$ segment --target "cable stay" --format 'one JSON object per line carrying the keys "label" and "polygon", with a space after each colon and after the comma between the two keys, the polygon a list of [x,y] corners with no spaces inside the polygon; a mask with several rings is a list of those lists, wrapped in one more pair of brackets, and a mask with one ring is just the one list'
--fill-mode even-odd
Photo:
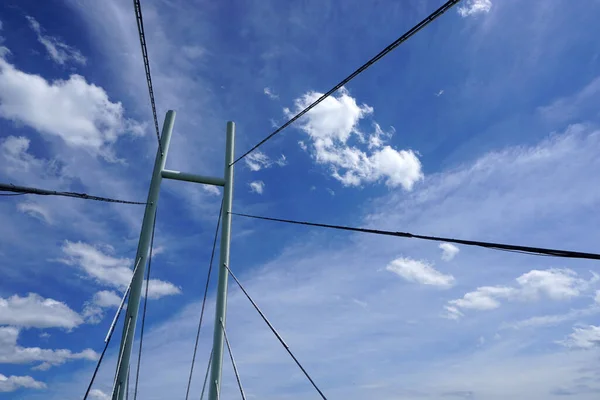
{"label": "cable stay", "polygon": [[161,156],[164,155],[161,143],[156,107],[153,88],[146,42],[143,23],[143,19],[141,5],[139,0],[133,0],[133,2],[136,18],[137,25],[145,71],[151,106],[158,145]]}
{"label": "cable stay", "polygon": [[482,247],[497,250],[507,251],[539,256],[545,256],[582,259],[600,260],[600,254],[580,252],[567,250],[561,250],[526,246],[507,244],[459,239],[422,235],[405,232],[397,232],[373,229],[361,228],[301,221],[260,216],[232,212],[232,215],[255,219],[293,224],[347,231],[399,237],[460,244],[465,245]]}
{"label": "cable stay", "polygon": [[242,400],[246,400],[246,398],[244,390],[242,385],[237,367],[232,351],[231,347],[225,327],[221,318],[219,321],[222,328],[225,341],[228,351],[232,364],[234,372],[241,395],[242,399]]}
{"label": "cable stay", "polygon": [[[192,360],[188,382],[185,399],[188,400],[191,384],[199,340],[203,319],[208,291],[212,269],[218,235],[222,213],[223,207],[223,203],[222,201],[217,222],[215,232],[209,265],[205,287],[201,308],[201,311],[197,331],[194,348]],[[202,394],[204,392],[204,388],[206,384],[206,377],[205,380]],[[207,377],[209,368],[207,366]],[[210,357],[212,360],[212,351]],[[210,359],[209,364],[210,366]]]}
{"label": "cable stay", "polygon": [[285,349],[310,382],[315,389],[319,394],[323,400],[328,400],[323,393],[319,388],[299,361],[292,352],[290,348],[277,331],[266,317],[265,315],[252,298],[248,293],[232,271],[227,264],[223,264],[229,273],[241,290],[248,299],[275,336]]}
{"label": "cable stay", "polygon": [[288,127],[323,101],[367,69],[414,35],[443,14],[457,4],[461,0],[449,0],[444,4],[424,19],[385,48],[324,94],[315,101],[293,117],[235,160],[232,164],[233,165],[257,149],[273,137]]}
{"label": "cable stay", "polygon": [[11,184],[0,183],[0,191],[13,192],[15,194],[1,194],[5,196],[30,194],[48,196],[58,196],[78,198],[82,199],[113,203],[117,203],[135,205],[145,205],[145,202],[136,202],[116,199],[89,195],[85,193],[47,190],[38,188],[19,186]]}

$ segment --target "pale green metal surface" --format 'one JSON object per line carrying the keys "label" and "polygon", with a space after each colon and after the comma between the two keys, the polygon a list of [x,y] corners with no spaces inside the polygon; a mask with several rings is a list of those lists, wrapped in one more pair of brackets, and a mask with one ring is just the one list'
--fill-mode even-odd
{"label": "pale green metal surface", "polygon": [[141,260],[132,281],[128,302],[125,321],[131,320],[130,324],[125,324],[121,343],[119,364],[117,368],[118,373],[115,382],[115,389],[112,394],[112,400],[122,400],[126,391],[121,389],[125,387],[126,383],[137,319],[147,259],[149,252],[154,216],[156,211],[162,177],[161,173],[164,169],[168,152],[176,112],[169,110],[166,115],[163,126],[161,139],[162,155],[158,149],[151,181],[137,251],[136,260]]}
{"label": "pale green metal surface", "polygon": [[231,219],[231,215],[233,191],[233,180],[234,168],[232,164],[234,160],[234,148],[235,126],[234,122],[227,122],[227,128],[225,166],[225,182],[223,198],[223,211],[222,216],[219,271],[213,341],[213,352],[209,385],[209,391],[208,400],[218,400],[221,386],[221,380],[224,344],[223,330],[226,320],[228,271],[225,265],[229,265],[230,241]]}
{"label": "pale green metal surface", "polygon": [[162,178],[168,179],[184,181],[196,183],[212,185],[217,186],[224,186],[226,181],[222,178],[202,176],[178,171],[168,170],[162,170]]}

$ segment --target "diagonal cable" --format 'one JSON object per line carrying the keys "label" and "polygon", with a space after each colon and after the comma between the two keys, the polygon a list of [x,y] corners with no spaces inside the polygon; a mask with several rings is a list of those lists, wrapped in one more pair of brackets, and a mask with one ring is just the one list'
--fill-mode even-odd
{"label": "diagonal cable", "polygon": [[133,0],[134,7],[138,31],[141,47],[147,83],[151,105],[158,144],[161,155],[163,155],[163,151],[161,143],[158,121],[153,88],[148,54],[144,30],[141,5],[139,0]]}
{"label": "diagonal cable", "polygon": [[209,358],[204,380],[201,394],[200,399],[201,400],[203,400],[207,382],[210,371],[211,361],[212,363],[213,352],[211,348],[211,352]]}
{"label": "diagonal cable", "polygon": [[142,354],[144,333],[145,322],[147,307],[148,298],[148,294],[150,279],[151,266],[152,258],[153,246],[155,234],[155,229],[157,214],[158,209],[156,207],[154,215],[154,219],[152,227],[151,239],[149,252],[148,259],[148,266],[146,278],[146,283],[143,309],[141,325],[141,331],[140,335],[138,357],[137,362],[135,382],[134,393],[133,399],[137,400],[139,377]]}
{"label": "diagonal cable", "polygon": [[237,278],[233,273],[227,264],[223,264],[227,269],[229,273],[256,310],[260,315],[264,321],[295,362],[305,375],[312,385],[320,395],[322,399],[327,400],[325,396],[298,360],[294,355],[287,344],[269,321],[261,310],[248,293]]}
{"label": "diagonal cable", "polygon": [[[199,321],[195,343],[190,371],[186,393],[185,399],[188,400],[191,384],[193,372],[197,351],[205,307],[207,296],[210,280],[212,269],[216,246],[222,213],[223,207],[223,203],[222,201],[217,222],[215,232],[209,266],[207,276]],[[212,359],[212,352],[211,357]]]}
{"label": "diagonal cable", "polygon": [[[145,202],[136,202],[116,199],[89,195],[85,193],[58,191],[48,190],[36,188],[19,186],[8,184],[0,183],[0,191],[13,192],[18,195],[30,194],[52,196],[58,196],[78,198],[105,202],[126,204],[141,205],[145,205]],[[5,196],[14,194],[2,194]]]}
{"label": "diagonal cable", "polygon": [[125,301],[129,293],[132,281],[141,260],[141,257],[136,263],[133,272],[131,280],[124,294],[121,302],[118,308],[114,318],[110,326],[106,337],[104,341],[105,345],[101,354],[98,360],[89,384],[85,394],[82,400],[86,400],[89,395],[97,374],[102,362],[108,347],[113,334],[116,323],[124,307]]}
{"label": "diagonal cable", "polygon": [[426,26],[451,8],[461,0],[449,0],[443,5],[393,42],[343,80],[332,88],[303,110],[297,114],[258,143],[249,150],[235,160],[231,165],[233,165],[254,151],[266,142],[289,126],[349,82],[396,48]]}
{"label": "diagonal cable", "polygon": [[339,230],[390,236],[419,239],[423,240],[454,243],[465,245],[482,247],[496,250],[507,251],[539,256],[547,256],[565,258],[570,258],[600,260],[600,254],[574,251],[525,246],[508,244],[478,241],[458,239],[414,234],[407,232],[399,232],[335,225],[285,219],[258,216],[232,212],[231,214],[248,218],[278,222]]}
{"label": "diagonal cable", "polygon": [[228,338],[224,324],[222,319],[219,320],[221,321],[219,321],[223,331],[223,335],[225,340],[228,351],[232,364],[234,372],[240,392],[243,400],[247,400],[242,386],[237,367]]}

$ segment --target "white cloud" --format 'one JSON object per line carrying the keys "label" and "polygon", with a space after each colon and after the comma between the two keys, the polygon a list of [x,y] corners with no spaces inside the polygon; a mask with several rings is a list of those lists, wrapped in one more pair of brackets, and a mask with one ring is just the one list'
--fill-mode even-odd
{"label": "white cloud", "polygon": [[440,90],[436,93],[435,94],[436,97],[440,97],[442,94],[443,96],[444,90],[442,89]]}
{"label": "white cloud", "polygon": [[164,253],[166,251],[166,247],[164,246],[157,246],[155,245],[152,250],[152,255],[153,257]]}
{"label": "white cloud", "polygon": [[265,87],[263,91],[265,92],[263,93],[269,97],[269,98],[274,100],[279,98],[279,96],[272,91],[269,87]]}
{"label": "white cloud", "polygon": [[19,171],[28,171],[31,169],[37,168],[43,165],[43,161],[37,159],[28,152],[30,144],[30,140],[24,137],[7,136],[2,142],[0,146],[0,150],[2,157],[5,161],[5,167],[8,173]]}
{"label": "white cloud", "polygon": [[487,13],[491,10],[492,4],[492,0],[466,0],[463,5],[458,8],[458,12],[462,17],[466,17],[482,13]]}
{"label": "white cloud", "polygon": [[203,191],[211,195],[212,196],[218,196],[222,193],[221,192],[218,187],[217,187],[213,185],[201,185]]}
{"label": "white cloud", "polygon": [[[124,117],[124,110],[120,102],[112,103],[104,89],[88,82],[81,75],[71,75],[69,79],[49,82],[39,75],[28,74],[17,69],[0,56],[0,117],[30,126],[43,134],[59,137],[69,146],[82,148],[109,161],[117,160],[110,146],[121,136],[127,134],[143,134],[143,129],[139,124]],[[22,139],[21,146],[25,145]]]}
{"label": "white cloud", "polygon": [[287,165],[287,159],[285,155],[284,154],[280,154],[282,155],[274,162],[279,166],[282,167]]}
{"label": "white cloud", "polygon": [[511,297],[515,295],[516,290],[510,287],[494,286],[484,286],[476,289],[475,291],[466,293],[463,298],[450,301],[449,302],[451,308],[452,306],[464,309],[487,310],[498,308],[501,305],[498,299]]}
{"label": "white cloud", "polygon": [[262,194],[264,190],[265,185],[263,181],[254,181],[249,183],[250,189],[250,191],[258,194]]}
{"label": "white cloud", "polygon": [[576,272],[568,269],[553,269],[547,270],[533,270],[517,278],[517,282],[521,287],[520,291],[523,296],[536,299],[541,295],[545,295],[551,299],[556,300],[561,300],[576,297],[586,290],[600,278],[595,273],[589,281],[578,277]]}
{"label": "white cloud", "polygon": [[330,188],[326,188],[326,190],[331,196],[335,196],[335,191],[334,191]]}
{"label": "white cloud", "polygon": [[98,389],[92,389],[89,394],[91,399],[102,400],[110,400],[111,398],[109,395]]}
{"label": "white cloud", "polygon": [[0,325],[9,325],[28,328],[48,328],[55,327],[68,329],[72,329],[83,323],[83,320],[79,314],[71,309],[64,303],[51,299],[42,297],[37,294],[29,293],[25,298],[18,295],[14,295],[7,298],[0,298]]}
{"label": "white cloud", "polygon": [[17,209],[22,212],[42,221],[48,224],[52,224],[53,222],[49,210],[40,204],[31,202],[22,202],[17,205]]}
{"label": "white cloud", "polygon": [[20,388],[37,389],[46,389],[46,384],[42,382],[36,380],[30,376],[6,376],[0,373],[0,392],[12,392]]}
{"label": "white cloud", "polygon": [[[148,297],[151,299],[157,299],[166,296],[181,294],[181,289],[173,285],[172,283],[156,279],[151,279],[150,284],[148,288]],[[143,293],[145,293],[146,282],[145,280],[142,287]]]}
{"label": "white cloud", "polygon": [[[373,108],[367,105],[359,106],[346,89],[342,88],[337,96],[330,96],[300,119],[297,127],[309,135],[312,142],[312,155],[317,163],[328,166],[331,170],[331,175],[345,186],[359,186],[365,183],[372,183],[382,180],[389,187],[401,186],[407,190],[411,190],[414,184],[422,178],[421,164],[416,153],[411,150],[396,150],[387,145],[383,146],[382,132],[378,124],[374,125],[375,132],[370,135],[367,141],[359,128],[360,120],[373,113]],[[284,109],[284,113],[289,117],[299,112],[323,95],[317,92],[309,92],[295,100],[295,110]],[[360,144],[367,142],[372,151],[368,153],[347,143],[354,136]],[[305,144],[300,144],[302,149]]]}
{"label": "white cloud", "polygon": [[600,290],[597,290],[594,298],[595,302],[600,305]]}
{"label": "white cloud", "polygon": [[[119,258],[103,252],[96,247],[82,242],[75,242],[65,241],[62,250],[66,257],[60,261],[69,265],[77,266],[83,270],[87,275],[101,285],[117,288],[121,290],[125,290],[131,280],[133,260],[126,258]],[[181,289],[171,283],[156,279],[151,279],[149,289],[149,298],[159,298],[166,295],[181,294]]]}
{"label": "white cloud", "polygon": [[589,325],[585,327],[573,327],[574,332],[569,335],[568,338],[560,342],[563,345],[570,348],[575,348],[588,349],[596,347],[600,345],[600,326]]}
{"label": "white cloud", "polygon": [[244,158],[245,163],[249,167],[251,171],[258,171],[264,168],[268,168],[272,163],[269,157],[260,150],[256,150]]}
{"label": "white cloud", "polygon": [[299,142],[298,140],[298,144],[300,148],[304,151],[308,151],[308,148],[304,141],[300,140]]}
{"label": "white cloud", "polygon": [[104,310],[108,308],[118,307],[121,302],[121,297],[113,291],[103,290],[95,293],[91,301],[85,303],[82,314],[87,323],[99,323],[104,317]]}
{"label": "white cloud", "polygon": [[595,112],[595,108],[600,98],[600,77],[596,77],[581,89],[568,96],[557,99],[550,104],[537,109],[538,113],[547,121],[557,123],[563,123],[572,121],[578,118],[587,118],[590,114]]}
{"label": "white cloud", "polygon": [[46,370],[54,366],[61,365],[68,361],[77,359],[94,360],[98,359],[98,354],[91,349],[86,349],[78,353],[74,353],[66,349],[42,349],[38,347],[22,347],[17,345],[17,341],[19,334],[19,329],[12,327],[0,327],[0,363],[11,364],[29,364],[38,362],[42,363],[33,368],[35,370]]}
{"label": "white cloud", "polygon": [[386,270],[393,272],[405,279],[412,282],[420,283],[426,285],[431,285],[446,288],[451,287],[455,280],[453,276],[444,274],[433,268],[433,266],[425,262],[402,257],[394,260],[386,266]]}
{"label": "white cloud", "polygon": [[537,300],[542,296],[554,300],[565,300],[579,296],[591,288],[598,280],[598,275],[593,274],[590,280],[579,278],[573,270],[552,268],[545,270],[532,270],[516,278],[517,286],[487,286],[479,287],[474,291],[466,293],[463,298],[449,301],[448,305],[453,310],[446,309],[449,313],[448,317],[453,318],[457,317],[459,309],[489,310],[499,308],[502,300],[521,301],[530,301]]}
{"label": "white cloud", "polygon": [[275,161],[271,160],[266,154],[259,150],[256,150],[244,158],[244,160],[249,169],[254,172],[271,167],[275,164],[281,167],[287,165],[287,160],[284,154],[281,154],[280,158]]}
{"label": "white cloud", "polygon": [[586,308],[578,309],[572,309],[565,313],[560,314],[536,316],[515,322],[503,324],[503,328],[521,329],[524,328],[533,328],[557,325],[571,320],[578,319],[600,313],[600,309],[596,303]]}
{"label": "white cloud", "polygon": [[460,251],[458,247],[450,243],[442,243],[438,246],[442,251],[442,257],[441,255],[442,260],[447,261],[449,261],[453,259],[459,252]]}
{"label": "white cloud", "polygon": [[95,293],[93,300],[94,303],[102,307],[118,307],[121,301],[121,297],[113,291],[103,290]]}
{"label": "white cloud", "polygon": [[43,31],[39,23],[31,16],[26,17],[37,36],[38,40],[45,48],[52,60],[61,65],[63,65],[72,60],[76,63],[85,65],[87,60],[81,53],[80,51],[73,47],[66,44],[55,37],[42,34]]}

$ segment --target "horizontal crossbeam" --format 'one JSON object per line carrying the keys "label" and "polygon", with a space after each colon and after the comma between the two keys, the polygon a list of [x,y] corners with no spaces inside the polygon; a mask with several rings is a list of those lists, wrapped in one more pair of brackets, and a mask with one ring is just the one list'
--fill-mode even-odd
{"label": "horizontal crossbeam", "polygon": [[162,170],[161,174],[163,178],[204,184],[218,186],[225,186],[225,180],[222,178],[214,177],[210,177],[198,175],[191,174],[178,171],[168,170]]}

